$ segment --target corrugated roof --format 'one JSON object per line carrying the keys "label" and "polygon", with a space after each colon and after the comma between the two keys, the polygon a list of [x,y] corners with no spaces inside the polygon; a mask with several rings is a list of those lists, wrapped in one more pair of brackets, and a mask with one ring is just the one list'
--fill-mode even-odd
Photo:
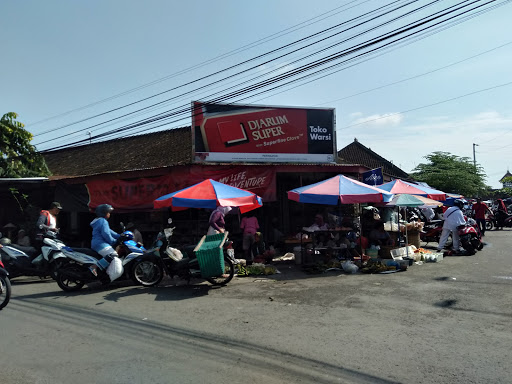
{"label": "corrugated roof", "polygon": [[355,141],[338,151],[338,156],[346,163],[359,164],[367,167],[371,169],[382,167],[384,174],[397,178],[405,179],[410,178],[408,174],[370,149],[366,147],[354,139]]}
{"label": "corrugated roof", "polygon": [[42,153],[45,159],[46,163],[52,174],[52,179],[58,179],[64,177],[70,177],[87,176],[99,174],[160,168],[181,164],[187,164],[192,162],[192,136],[190,127],[184,127],[175,129],[107,141],[76,147]]}

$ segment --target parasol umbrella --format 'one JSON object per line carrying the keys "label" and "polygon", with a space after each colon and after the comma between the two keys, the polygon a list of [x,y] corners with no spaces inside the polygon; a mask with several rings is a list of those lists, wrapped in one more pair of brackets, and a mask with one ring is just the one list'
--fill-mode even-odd
{"label": "parasol umbrella", "polygon": [[301,187],[288,191],[288,198],[298,202],[319,204],[332,205],[337,205],[339,201],[343,204],[349,204],[379,202],[386,202],[390,201],[393,195],[385,190],[360,182],[342,175],[338,175],[329,179],[310,185]]}
{"label": "parasol umbrella", "polygon": [[[421,196],[416,196],[408,194],[400,194],[394,196],[392,200],[386,204],[386,206],[409,207],[437,207],[443,205],[441,202]],[[407,224],[405,233],[406,239],[406,246],[408,242]],[[407,257],[408,255],[408,246],[407,249]],[[406,222],[408,217],[405,217]],[[398,220],[398,226],[400,225]]]}
{"label": "parasol umbrella", "polygon": [[390,201],[393,196],[391,193],[378,188],[341,175],[336,176],[320,182],[288,191],[288,198],[297,202],[329,205],[365,203],[386,202]]}
{"label": "parasol umbrella", "polygon": [[225,206],[238,207],[242,213],[261,207],[262,203],[261,197],[251,192],[218,182],[211,179],[206,179],[204,181],[183,189],[160,197],[154,200],[154,208],[171,207],[173,211],[191,208],[201,208],[214,209],[218,206]]}
{"label": "parasol umbrella", "polygon": [[393,181],[380,185],[379,184],[379,188],[387,191],[394,194],[402,194],[417,195],[427,197],[434,200],[443,201],[446,199],[446,193],[433,188],[415,184],[398,179],[393,180]]}

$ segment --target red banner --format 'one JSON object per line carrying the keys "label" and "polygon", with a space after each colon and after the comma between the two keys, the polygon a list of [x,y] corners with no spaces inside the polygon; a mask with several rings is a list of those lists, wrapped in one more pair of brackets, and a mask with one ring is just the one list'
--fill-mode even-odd
{"label": "red banner", "polygon": [[190,168],[174,171],[168,175],[152,178],[143,178],[131,181],[117,180],[99,180],[90,182],[86,184],[89,195],[89,207],[93,209],[101,204],[111,204],[114,208],[126,210],[152,209],[154,200],[159,197],[198,183],[209,178],[242,189],[248,190],[262,197],[263,201],[276,201],[276,174],[274,169],[253,168],[237,166],[224,169]]}

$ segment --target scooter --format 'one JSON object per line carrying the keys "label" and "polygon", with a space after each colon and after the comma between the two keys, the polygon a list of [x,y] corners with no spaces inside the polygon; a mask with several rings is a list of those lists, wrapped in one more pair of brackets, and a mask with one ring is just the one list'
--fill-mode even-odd
{"label": "scooter", "polygon": [[483,244],[481,240],[481,235],[480,230],[475,220],[471,218],[466,218],[466,224],[459,227],[458,228],[459,235],[462,248],[470,255],[474,255],[475,253],[483,248]]}
{"label": "scooter", "polygon": [[21,276],[37,276],[41,278],[49,277],[56,278],[56,271],[65,257],[60,250],[64,245],[61,241],[57,239],[57,233],[48,230],[43,239],[43,245],[40,250],[33,247],[26,247],[11,243],[9,239],[2,239],[4,244],[0,250],[5,264],[5,269],[8,271],[11,278],[15,278]]}
{"label": "scooter", "polygon": [[[11,295],[11,284],[9,278],[9,273],[5,269],[2,258],[0,253],[0,310],[4,308],[8,303],[10,299]],[[4,247],[0,244],[0,249]]]}
{"label": "scooter", "polygon": [[[191,278],[199,278],[204,279],[213,285],[226,285],[233,279],[237,262],[234,256],[234,250],[231,242],[227,240],[228,233],[226,232],[220,241],[218,247],[222,248],[223,257],[218,267],[223,270],[215,276],[204,277],[200,267],[200,263],[197,258],[196,252],[198,251],[199,245],[195,246],[190,246],[179,249],[171,247],[170,242],[175,227],[169,227],[173,220],[169,217],[168,222],[169,226],[159,233],[155,242],[155,249],[158,251],[153,253],[156,257],[152,266],[156,270],[152,271],[148,268],[148,273],[153,273],[161,279],[163,276],[161,269],[170,277],[178,276],[177,277],[190,283]],[[217,248],[212,250],[212,260],[215,260]],[[205,242],[206,236],[201,240]]]}
{"label": "scooter", "polygon": [[427,243],[431,242],[435,242],[439,243],[440,238],[442,231],[443,224],[443,220],[434,220],[425,223],[422,232],[420,232],[420,239]]}
{"label": "scooter", "polygon": [[[107,286],[112,281],[122,277],[126,279],[132,279],[135,283],[147,286],[151,286],[157,284],[152,280],[147,280],[138,272],[142,265],[149,258],[139,246],[131,244],[136,242],[134,242],[128,231],[124,231],[114,245],[114,248],[122,251],[119,257],[121,261],[122,270],[119,276],[112,280],[107,273],[99,263],[103,257],[93,250],[88,248],[74,248],[63,246],[62,251],[67,260],[65,264],[58,268],[56,281],[60,288],[65,291],[78,291],[86,284],[98,281]],[[136,252],[132,252],[132,246],[136,248]]]}

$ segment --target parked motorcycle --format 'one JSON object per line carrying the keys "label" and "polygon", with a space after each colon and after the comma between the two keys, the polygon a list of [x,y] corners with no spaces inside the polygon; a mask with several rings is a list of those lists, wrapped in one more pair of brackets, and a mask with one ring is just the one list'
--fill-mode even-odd
{"label": "parked motorcycle", "polygon": [[[195,255],[197,246],[191,246],[180,249],[171,247],[170,242],[175,227],[169,227],[173,220],[169,218],[168,223],[170,225],[158,234],[156,242],[156,248],[158,251],[152,253],[156,256],[153,264],[149,265],[143,271],[156,276],[161,280],[163,276],[162,269],[170,277],[175,276],[190,283],[191,278],[203,278],[200,270],[199,263]],[[236,260],[234,257],[234,250],[232,247],[232,243],[227,240],[227,231],[219,246],[223,248],[224,257],[223,259],[224,265],[224,272],[217,276],[204,278],[205,280],[214,285],[225,285],[231,281],[234,277]]]}
{"label": "parked motorcycle", "polygon": [[[9,278],[9,273],[5,268],[3,263],[1,253],[0,255],[0,310],[4,308],[8,303],[10,299],[11,295],[11,284]],[[4,246],[0,243],[0,249]]]}
{"label": "parked motorcycle", "polygon": [[56,233],[48,230],[43,239],[43,245],[40,250],[33,247],[29,247],[12,244],[9,239],[5,238],[1,239],[3,242],[3,246],[0,250],[5,265],[5,269],[9,272],[10,278],[15,278],[21,276],[37,276],[41,278],[49,277],[56,278],[56,272],[64,256],[60,250],[64,245],[61,241],[56,238]]}
{"label": "parked motorcycle", "polygon": [[483,244],[481,240],[481,233],[479,228],[475,220],[471,218],[466,218],[466,224],[458,228],[461,246],[470,255],[474,255],[477,250],[481,250],[483,248]]}
{"label": "parked motorcycle", "polygon": [[[111,282],[110,278],[105,270],[100,266],[99,261],[103,257],[93,250],[88,248],[77,248],[63,247],[62,250],[68,261],[58,269],[56,281],[60,288],[65,291],[78,291],[86,284],[93,282],[98,281],[106,285]],[[151,286],[157,284],[161,279],[156,282],[150,278],[138,272],[143,264],[154,258],[150,253],[144,253],[145,250],[136,244],[133,240],[133,233],[128,231],[124,231],[116,242],[113,247],[120,251],[119,257],[122,264],[122,275],[118,278],[131,279],[136,283],[145,286]]]}
{"label": "parked motorcycle", "polygon": [[[460,244],[469,255],[474,255],[477,250],[481,250],[483,247],[481,232],[475,220],[471,218],[466,218],[466,224],[459,227],[458,232],[460,240]],[[441,236],[443,225],[443,220],[434,220],[424,225],[423,232],[420,233],[420,240],[427,242],[439,242]],[[448,248],[452,246],[451,234],[444,246]]]}

